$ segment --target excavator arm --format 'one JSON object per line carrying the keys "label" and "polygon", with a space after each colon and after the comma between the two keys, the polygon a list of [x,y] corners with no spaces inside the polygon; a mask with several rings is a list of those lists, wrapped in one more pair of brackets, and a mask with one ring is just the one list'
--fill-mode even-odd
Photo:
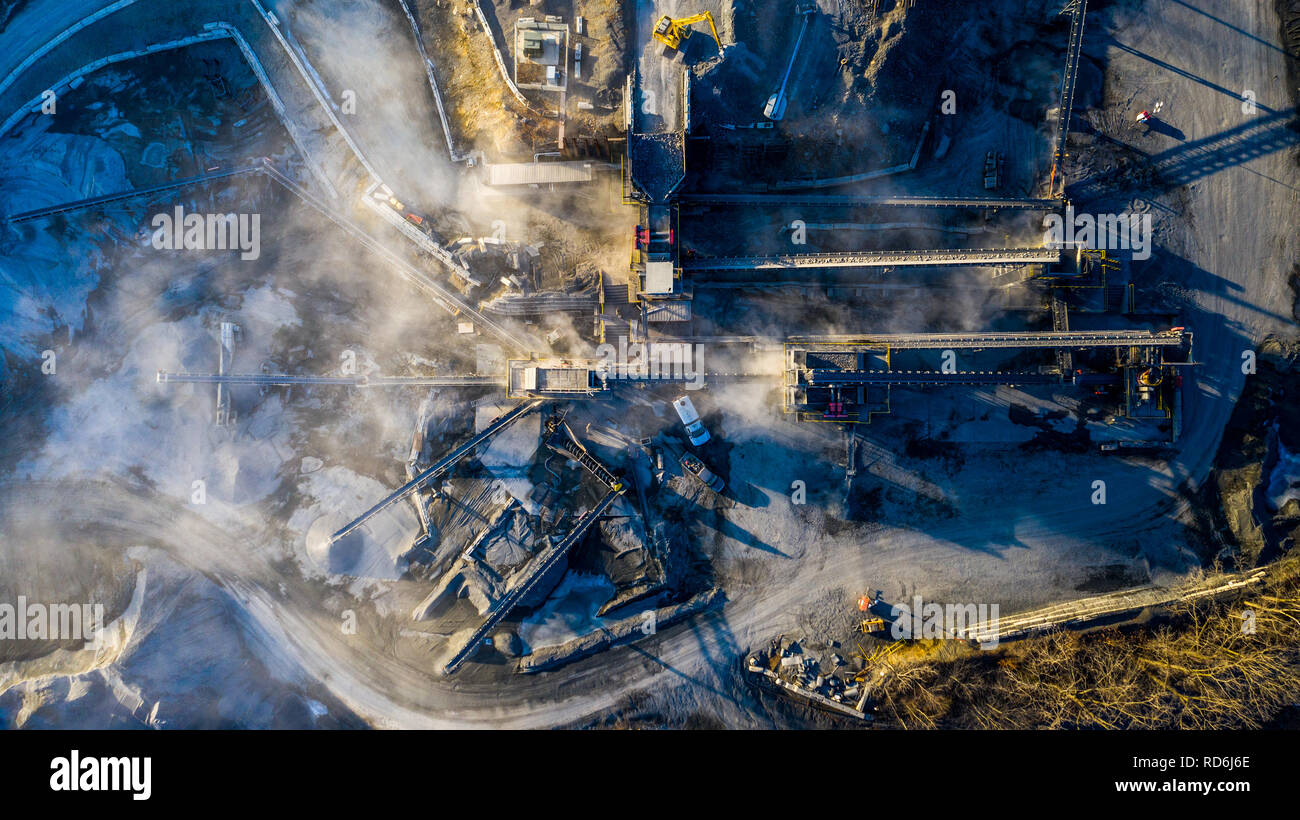
{"label": "excavator arm", "polygon": [[714,20],[710,12],[707,11],[681,18],[672,18],[666,15],[660,18],[653,30],[652,34],[653,38],[673,49],[681,48],[681,43],[690,36],[689,26],[696,22],[707,21],[712,35],[721,54],[723,47],[717,32]]}
{"label": "excavator arm", "polygon": [[709,25],[711,33],[721,54],[723,47],[716,29],[715,23],[711,13],[707,11],[699,15],[695,15],[694,18],[689,18],[693,23],[697,17],[707,21]]}

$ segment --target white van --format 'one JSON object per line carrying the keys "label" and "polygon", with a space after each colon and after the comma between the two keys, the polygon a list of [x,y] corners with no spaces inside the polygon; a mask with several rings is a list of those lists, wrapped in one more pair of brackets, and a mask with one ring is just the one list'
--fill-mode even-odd
{"label": "white van", "polygon": [[707,443],[710,439],[709,433],[701,421],[698,413],[689,398],[685,396],[681,396],[673,401],[673,405],[683,424],[691,444],[697,446]]}

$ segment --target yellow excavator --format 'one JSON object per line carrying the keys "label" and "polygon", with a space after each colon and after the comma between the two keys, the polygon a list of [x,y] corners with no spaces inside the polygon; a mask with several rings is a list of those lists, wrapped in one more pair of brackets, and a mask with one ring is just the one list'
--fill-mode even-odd
{"label": "yellow excavator", "polygon": [[671,49],[676,50],[680,49],[682,45],[692,34],[691,24],[702,21],[707,21],[713,37],[721,54],[723,48],[711,13],[706,11],[701,13],[681,18],[673,18],[667,15],[660,18],[652,31],[653,38]]}

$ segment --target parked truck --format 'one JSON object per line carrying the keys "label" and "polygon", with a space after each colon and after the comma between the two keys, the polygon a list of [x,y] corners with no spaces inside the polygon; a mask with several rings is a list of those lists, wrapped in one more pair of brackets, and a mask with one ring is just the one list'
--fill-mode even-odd
{"label": "parked truck", "polygon": [[686,396],[681,396],[673,401],[673,405],[684,427],[691,444],[695,446],[703,445],[709,441],[710,437],[690,399]]}
{"label": "parked truck", "polygon": [[684,453],[680,461],[685,471],[696,478],[715,493],[722,493],[726,487],[723,480],[709,469],[699,458],[689,453]]}

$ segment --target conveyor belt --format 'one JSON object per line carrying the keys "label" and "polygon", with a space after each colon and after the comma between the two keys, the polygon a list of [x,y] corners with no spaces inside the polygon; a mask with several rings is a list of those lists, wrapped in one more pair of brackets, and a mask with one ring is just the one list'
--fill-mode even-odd
{"label": "conveyor belt", "polygon": [[482,307],[483,312],[506,316],[525,316],[542,315],[559,312],[576,312],[589,313],[598,309],[599,301],[597,297],[588,295],[544,298],[532,298],[525,296],[514,296],[485,303]]}
{"label": "conveyor belt", "polygon": [[720,194],[696,193],[679,196],[681,202],[691,204],[746,205],[829,207],[887,207],[920,208],[1053,210],[1061,209],[1061,201],[1054,199],[1026,199],[987,197],[959,198],[914,196],[872,196],[797,194]]}
{"label": "conveyor belt", "polygon": [[546,436],[545,443],[547,447],[577,462],[591,473],[611,490],[622,490],[623,483],[599,461],[588,452],[573,436],[567,425],[560,423]]}
{"label": "conveyor belt", "polygon": [[252,174],[261,172],[261,166],[229,170],[186,178],[154,186],[87,198],[12,215],[6,219],[11,223],[18,223],[66,212],[177,189],[183,187],[200,184],[220,179]]}
{"label": "conveyor belt", "polygon": [[788,344],[795,347],[830,346],[834,347],[857,346],[897,349],[981,349],[1004,348],[1059,348],[1132,347],[1177,347],[1190,339],[1191,334],[1182,328],[1160,332],[1145,330],[1081,330],[1073,331],[1008,333],[1004,332],[863,335],[855,336],[790,337]]}
{"label": "conveyor belt", "polygon": [[541,400],[534,400],[516,406],[496,420],[481,432],[477,434],[436,463],[419,474],[336,532],[331,537],[331,541],[335,541],[347,535],[376,514],[420,487],[443,474],[480,444],[541,404]]}
{"label": "conveyor belt", "polygon": [[264,165],[265,172],[284,187],[350,234],[363,245],[381,256],[393,266],[403,278],[433,298],[435,302],[454,314],[462,315],[506,344],[508,348],[524,352],[531,352],[535,346],[481,313],[463,300],[454,292],[415,267],[348,219],[339,214],[277,170],[269,162]]}
{"label": "conveyor belt", "polygon": [[1072,111],[1074,94],[1081,53],[1082,39],[1086,9],[1086,0],[1073,0],[1071,26],[1065,71],[1062,80],[1060,107],[1057,120],[1057,142],[1055,159],[1058,164],[1057,172],[1059,173],[1059,164],[1064,157],[1069,123]]}
{"label": "conveyor belt", "polygon": [[1058,374],[1030,372],[967,372],[945,373],[938,371],[866,371],[810,370],[806,372],[808,386],[817,387],[850,386],[880,384],[900,386],[911,385],[1018,385],[1059,383],[1062,379]]}
{"label": "conveyor belt", "polygon": [[680,264],[684,271],[717,271],[774,270],[796,268],[846,268],[922,266],[1059,263],[1060,251],[1046,248],[1007,248],[1003,249],[951,249],[787,254],[774,256],[742,257],[682,257]]}
{"label": "conveyor belt", "polygon": [[443,668],[446,673],[454,672],[477,651],[488,634],[517,604],[568,552],[582,537],[594,522],[611,506],[621,493],[621,490],[611,490],[598,503],[595,508],[581,517],[566,536],[534,557],[525,579],[509,591],[493,605],[485,621],[479,626],[462,647]]}
{"label": "conveyor belt", "polygon": [[417,377],[353,377],[297,376],[282,374],[200,374],[159,371],[156,378],[159,383],[190,383],[209,384],[279,386],[310,385],[363,387],[442,386],[496,386],[505,384],[505,377],[476,375],[470,376]]}

